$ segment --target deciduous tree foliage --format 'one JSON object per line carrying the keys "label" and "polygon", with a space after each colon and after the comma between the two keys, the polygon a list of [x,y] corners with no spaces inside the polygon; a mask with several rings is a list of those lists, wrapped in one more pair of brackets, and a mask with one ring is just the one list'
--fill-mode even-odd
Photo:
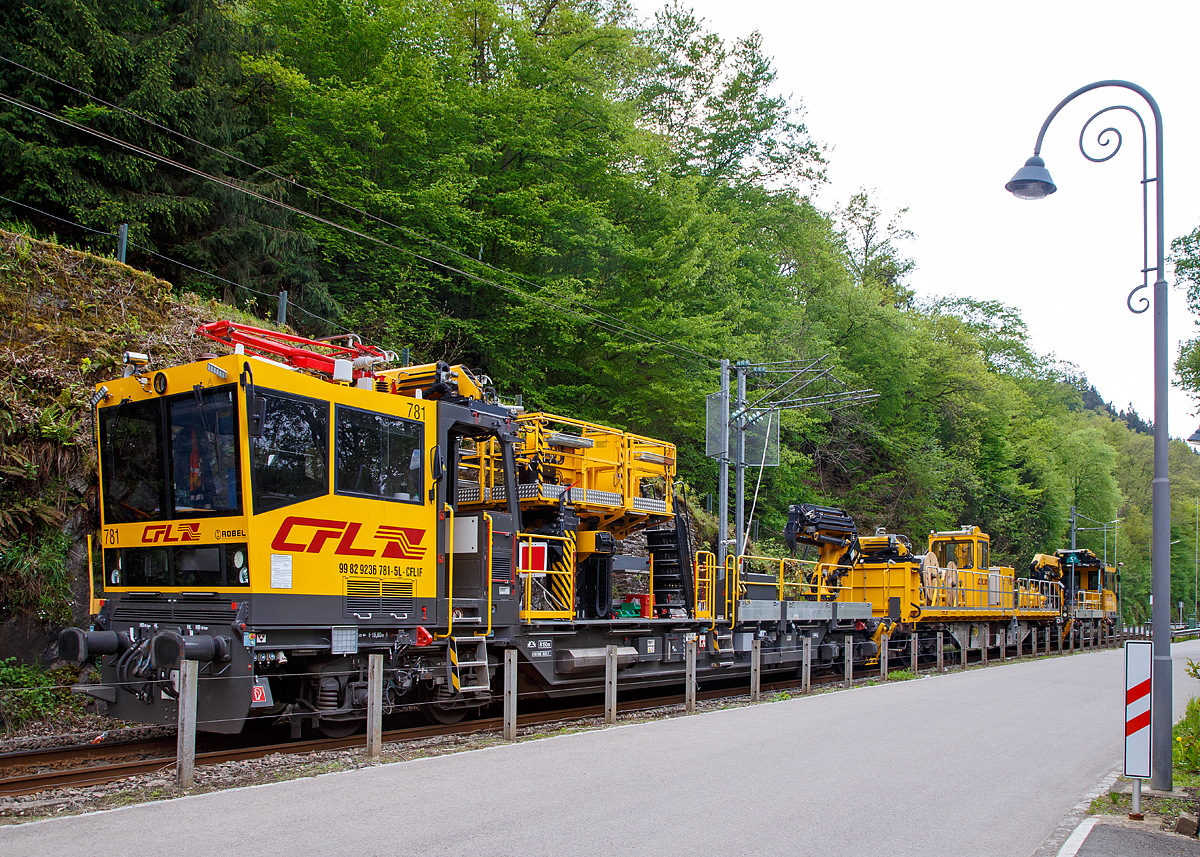
{"label": "deciduous tree foliage", "polygon": [[[526,404],[666,438],[680,447],[680,472],[701,493],[715,490],[716,467],[704,457],[704,396],[717,388],[716,358],[770,362],[820,358],[845,383],[878,391],[877,401],[845,411],[789,411],[783,416],[781,465],[763,473],[757,511],[763,540],[780,531],[788,503],[811,499],[847,507],[867,532],[880,525],[912,536],[973,523],[992,533],[995,557],[1024,569],[1032,553],[1064,546],[1071,504],[1096,521],[1124,520],[1114,540],[1136,614],[1147,572],[1148,440],[1137,414],[1116,414],[1074,369],[1033,352],[1018,309],[967,297],[917,298],[907,283],[915,235],[860,190],[835,212],[821,212],[807,196],[824,178],[826,148],[805,126],[799,101],[781,94],[758,34],[726,41],[678,2],[640,21],[625,0],[173,0],[26,0],[0,22],[0,54],[213,147],[198,146],[10,64],[0,63],[0,92],[292,205],[307,217],[139,156],[11,104],[0,104],[0,193],[106,232],[127,221],[137,242],[268,295],[286,288],[299,311],[291,320],[307,333],[350,328],[391,349],[410,348],[414,359],[461,361],[489,375],[504,395],[523,393]],[[265,311],[267,298],[156,262],[160,274]],[[1194,455],[1172,449],[1177,506],[1200,478]],[[1104,552],[1103,532],[1081,534],[1080,544]],[[1173,557],[1182,599],[1191,586]]]}

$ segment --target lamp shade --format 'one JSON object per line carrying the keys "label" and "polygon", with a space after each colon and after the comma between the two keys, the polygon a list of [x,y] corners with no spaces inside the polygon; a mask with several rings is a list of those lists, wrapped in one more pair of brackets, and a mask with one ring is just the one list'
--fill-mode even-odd
{"label": "lamp shade", "polygon": [[1200,444],[1200,428],[1198,428],[1187,440],[1188,443],[1195,444]]}
{"label": "lamp shade", "polygon": [[1020,199],[1041,199],[1055,192],[1057,189],[1042,159],[1035,155],[1027,160],[1024,165],[1005,186],[1007,190]]}

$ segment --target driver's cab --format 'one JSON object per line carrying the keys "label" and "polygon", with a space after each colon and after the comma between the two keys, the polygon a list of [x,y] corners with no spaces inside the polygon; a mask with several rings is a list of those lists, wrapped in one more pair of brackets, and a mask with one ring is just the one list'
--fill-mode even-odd
{"label": "driver's cab", "polygon": [[957,576],[957,598],[959,606],[966,608],[1011,608],[1013,598],[1013,568],[992,567],[990,551],[990,536],[976,526],[967,525],[953,531],[932,531],[929,536],[929,551],[935,558],[937,567]]}

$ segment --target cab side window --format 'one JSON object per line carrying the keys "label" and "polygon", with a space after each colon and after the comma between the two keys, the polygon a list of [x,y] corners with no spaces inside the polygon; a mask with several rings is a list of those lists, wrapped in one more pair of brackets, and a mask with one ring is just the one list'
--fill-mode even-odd
{"label": "cab side window", "polygon": [[266,414],[262,436],[253,439],[251,449],[253,512],[259,514],[327,494],[329,490],[328,439],[329,403],[260,390],[267,401]]}
{"label": "cab side window", "polygon": [[339,494],[385,499],[416,504],[423,504],[423,424],[385,415],[337,405],[335,435],[335,491]]}

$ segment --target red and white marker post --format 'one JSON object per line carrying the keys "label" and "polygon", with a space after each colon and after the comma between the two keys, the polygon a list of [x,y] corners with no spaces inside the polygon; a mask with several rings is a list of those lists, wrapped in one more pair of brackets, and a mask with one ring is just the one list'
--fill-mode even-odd
{"label": "red and white marker post", "polygon": [[1142,780],[1151,777],[1151,729],[1153,644],[1149,641],[1140,640],[1125,642],[1125,730],[1124,775],[1133,779],[1133,795],[1131,819],[1141,820],[1141,790]]}

